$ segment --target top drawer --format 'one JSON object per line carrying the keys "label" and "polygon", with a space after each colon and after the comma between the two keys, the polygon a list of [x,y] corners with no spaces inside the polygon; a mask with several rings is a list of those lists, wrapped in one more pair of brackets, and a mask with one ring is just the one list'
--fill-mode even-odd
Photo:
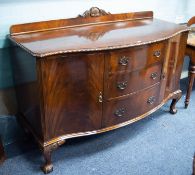
{"label": "top drawer", "polygon": [[105,61],[107,61],[108,71],[109,73],[113,73],[119,71],[133,71],[141,69],[147,66],[156,62],[159,62],[163,60],[165,52],[165,41],[161,42],[146,45],[123,49],[116,51],[117,50],[113,51],[110,52],[110,57]]}

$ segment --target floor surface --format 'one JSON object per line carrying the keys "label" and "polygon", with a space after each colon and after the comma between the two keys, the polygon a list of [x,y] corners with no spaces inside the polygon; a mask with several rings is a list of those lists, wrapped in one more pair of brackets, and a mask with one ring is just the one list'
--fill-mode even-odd
{"label": "floor surface", "polygon": [[[140,121],[119,129],[102,134],[78,138],[68,140],[67,143],[53,153],[53,158],[54,170],[50,175],[133,175],[192,175],[192,163],[195,150],[195,88],[192,93],[191,102],[188,109],[184,109],[184,102],[185,96],[183,95],[181,99],[177,104],[178,112],[176,115],[172,115],[168,112],[170,103],[168,103],[155,113]],[[8,158],[0,168],[0,175],[40,175],[44,174],[40,170],[40,165],[42,164],[43,160],[40,152],[34,143],[25,141],[26,142],[18,143],[6,147]],[[185,93],[186,82],[182,81],[182,87]]]}

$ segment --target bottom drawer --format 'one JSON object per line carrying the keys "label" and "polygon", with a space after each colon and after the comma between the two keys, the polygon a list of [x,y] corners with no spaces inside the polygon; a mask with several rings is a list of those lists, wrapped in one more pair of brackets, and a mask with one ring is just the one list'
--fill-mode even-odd
{"label": "bottom drawer", "polygon": [[119,100],[110,100],[112,101],[105,102],[103,114],[103,127],[106,127],[118,124],[129,120],[137,117],[149,111],[155,107],[159,104],[159,97],[160,83],[148,89],[139,92],[132,95],[125,99]]}

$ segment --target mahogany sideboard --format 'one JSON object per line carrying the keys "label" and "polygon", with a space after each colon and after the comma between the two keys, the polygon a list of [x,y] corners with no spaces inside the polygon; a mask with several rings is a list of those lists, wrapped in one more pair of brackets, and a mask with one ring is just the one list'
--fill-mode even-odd
{"label": "mahogany sideboard", "polygon": [[31,132],[39,144],[43,153],[45,160],[42,170],[46,173],[52,172],[53,168],[51,160],[51,152],[70,138],[101,133],[121,127],[137,121],[145,117],[154,112],[171,99],[170,113],[175,114],[177,110],[175,106],[181,96],[181,92],[179,84],[187,38],[189,28],[161,20],[153,18],[153,12],[149,11],[118,14],[112,14],[96,7],[94,7],[75,18],[55,20],[15,25],[11,26],[9,37],[13,43],[19,46],[18,51],[14,53],[13,62],[15,80],[24,78],[28,75],[23,72],[24,66],[23,61],[32,60],[32,66],[27,69],[34,71],[35,81],[26,83],[16,83],[16,93],[18,101],[18,117],[23,124],[25,128]]}

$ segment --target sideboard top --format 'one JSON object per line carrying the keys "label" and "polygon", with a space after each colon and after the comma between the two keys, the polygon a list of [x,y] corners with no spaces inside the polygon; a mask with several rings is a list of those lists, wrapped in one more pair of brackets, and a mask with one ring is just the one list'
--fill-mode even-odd
{"label": "sideboard top", "polygon": [[182,26],[172,23],[153,18],[153,12],[149,11],[119,14],[111,14],[93,6],[93,8],[81,15],[80,14],[77,18],[47,21],[43,22],[30,23],[26,24],[15,25],[10,28],[10,33],[9,38],[15,43],[33,55],[39,57],[43,57],[56,54],[78,52],[105,50],[115,49],[128,47],[146,44],[156,42],[167,39],[182,32],[190,30],[186,26]]}

